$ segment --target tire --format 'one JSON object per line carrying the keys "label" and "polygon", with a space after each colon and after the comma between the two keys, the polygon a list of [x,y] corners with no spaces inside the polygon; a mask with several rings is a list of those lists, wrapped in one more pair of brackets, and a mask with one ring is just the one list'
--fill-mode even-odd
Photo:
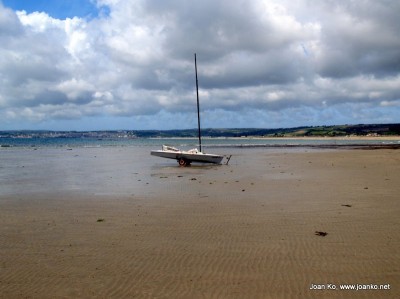
{"label": "tire", "polygon": [[185,159],[181,158],[178,160],[179,165],[183,167],[188,165],[187,161]]}

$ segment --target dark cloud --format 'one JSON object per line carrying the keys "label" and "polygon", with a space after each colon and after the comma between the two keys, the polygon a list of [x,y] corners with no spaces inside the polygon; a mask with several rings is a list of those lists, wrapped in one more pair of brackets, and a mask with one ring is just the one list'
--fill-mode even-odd
{"label": "dark cloud", "polygon": [[397,33],[400,28],[397,13],[400,9],[400,2],[392,1],[371,1],[357,2],[339,1],[334,3],[328,2],[320,7],[319,15],[325,17],[321,22],[321,52],[317,61],[317,70],[320,75],[337,78],[356,76],[361,74],[379,76],[394,76],[398,75],[400,56],[400,41]]}

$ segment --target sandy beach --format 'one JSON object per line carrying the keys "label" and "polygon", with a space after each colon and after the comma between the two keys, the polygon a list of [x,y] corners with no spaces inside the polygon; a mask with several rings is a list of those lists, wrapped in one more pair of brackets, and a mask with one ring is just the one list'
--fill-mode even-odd
{"label": "sandy beach", "polygon": [[[332,149],[328,150],[294,149],[235,149],[230,165],[178,167],[176,163],[151,157],[146,149],[135,159],[128,149],[106,149],[43,150],[31,151],[23,157],[11,150],[2,152],[0,207],[0,298],[400,298],[400,151],[392,149],[366,150]],[[341,290],[343,284],[368,289],[364,290]]]}

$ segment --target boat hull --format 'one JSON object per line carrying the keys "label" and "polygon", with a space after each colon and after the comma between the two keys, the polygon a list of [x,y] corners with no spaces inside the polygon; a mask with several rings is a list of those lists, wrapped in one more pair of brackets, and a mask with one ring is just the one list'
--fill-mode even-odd
{"label": "boat hull", "polygon": [[151,151],[151,155],[161,157],[163,158],[174,159],[178,161],[182,159],[186,160],[189,163],[193,162],[206,163],[221,164],[222,161],[224,157],[219,155],[200,153],[191,153],[179,151],[178,152],[174,151],[154,150],[155,151]]}

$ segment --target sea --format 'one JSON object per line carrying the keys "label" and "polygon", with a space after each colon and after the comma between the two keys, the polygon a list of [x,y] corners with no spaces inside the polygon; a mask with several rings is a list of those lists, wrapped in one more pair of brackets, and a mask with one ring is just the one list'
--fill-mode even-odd
{"label": "sea", "polygon": [[[0,150],[11,148],[71,148],[94,147],[145,147],[158,149],[163,145],[168,145],[184,149],[199,147],[199,143],[197,138],[101,138],[79,137],[0,137]],[[277,147],[339,147],[396,145],[400,145],[400,139],[387,138],[383,137],[373,139],[360,137],[356,139],[343,137],[344,138],[258,138],[246,137],[208,138],[202,138],[202,149],[217,148],[232,148]]]}

